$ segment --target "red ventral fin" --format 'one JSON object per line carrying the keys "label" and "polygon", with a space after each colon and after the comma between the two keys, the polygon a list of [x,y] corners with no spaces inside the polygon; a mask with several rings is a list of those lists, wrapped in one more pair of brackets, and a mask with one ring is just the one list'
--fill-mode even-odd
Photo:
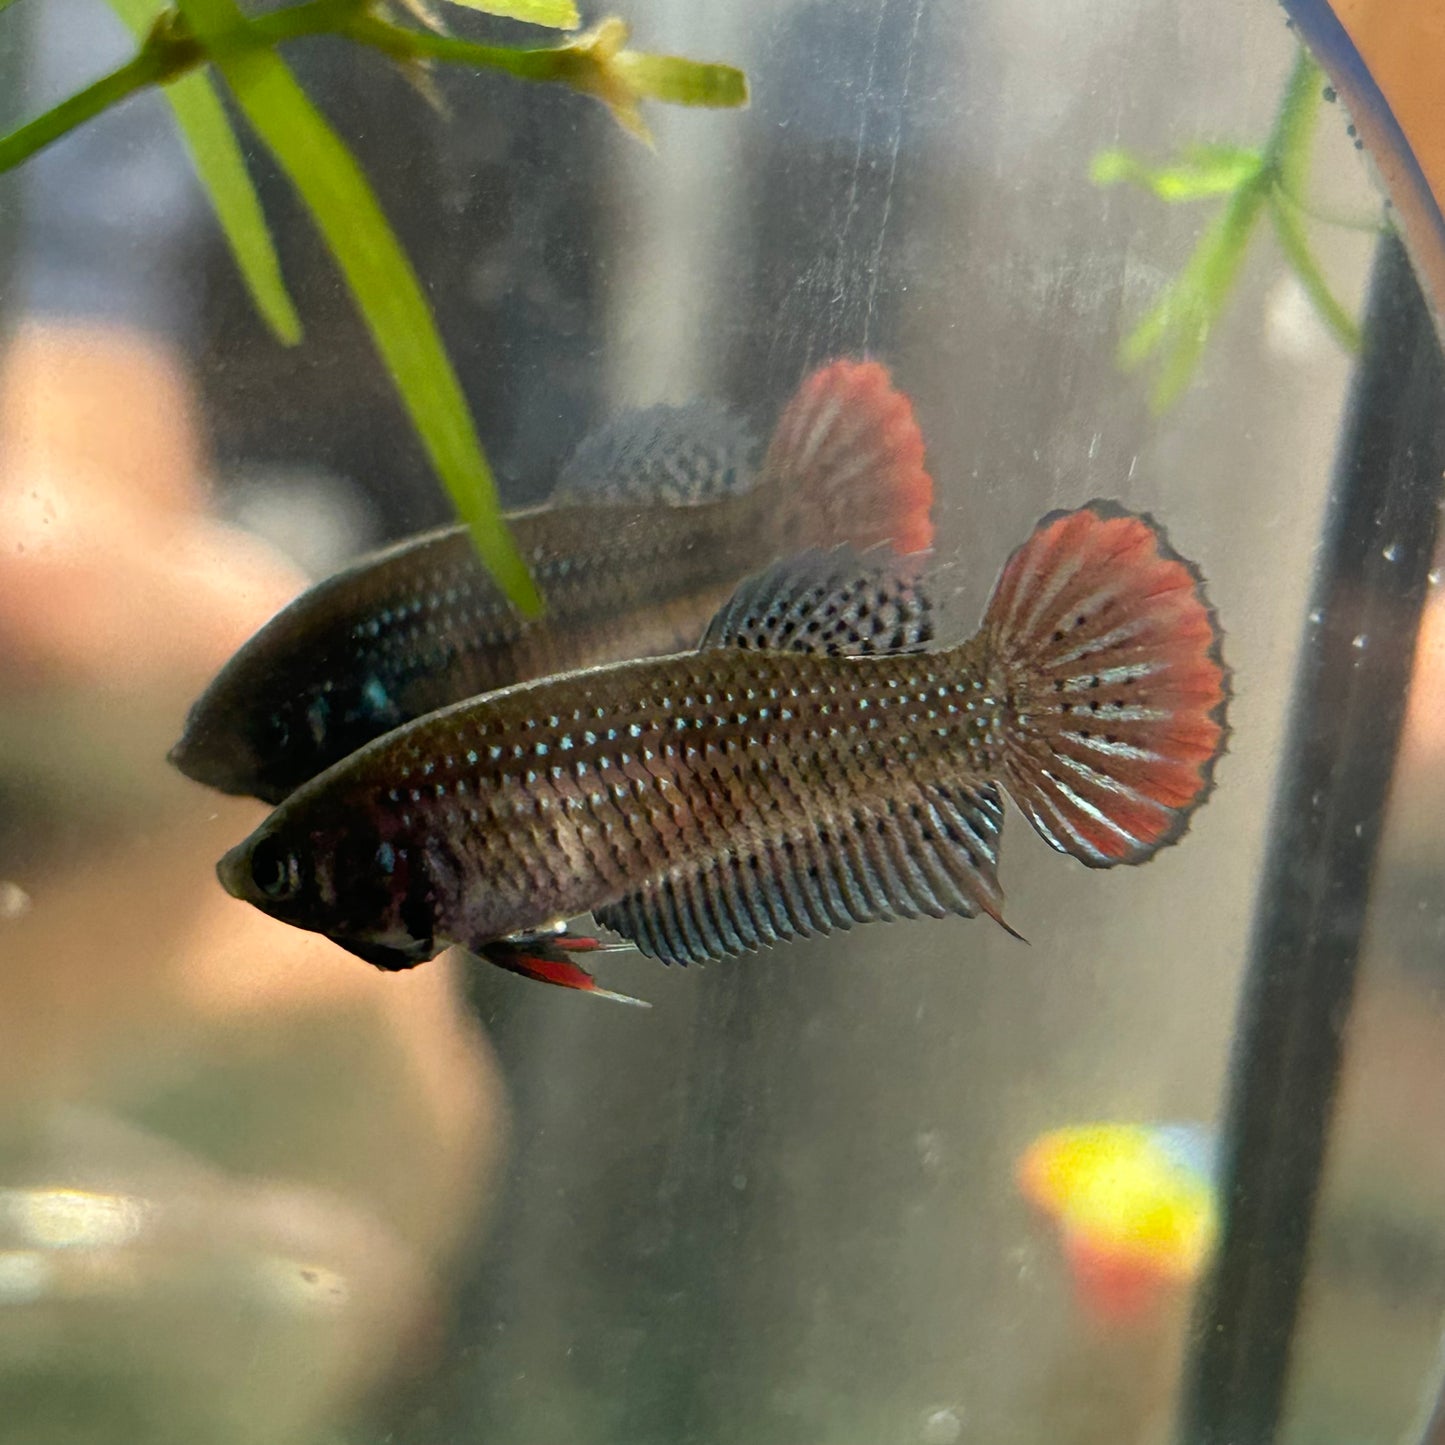
{"label": "red ventral fin", "polygon": [[795,497],[799,547],[828,547],[845,541],[862,551],[885,542],[901,557],[925,551],[931,547],[933,482],[924,465],[924,441],[908,397],[893,387],[887,368],[874,361],[837,360],[813,372],[803,382],[781,415],[764,461],[764,477],[784,484]]}
{"label": "red ventral fin", "polygon": [[992,678],[1004,693],[1003,771],[1009,792],[1047,842],[1094,867],[1143,862],[1185,832],[1190,815],[1207,797],[1225,736],[1227,673],[1220,656],[1221,634],[1197,569],[1174,552],[1153,520],[1096,500],[1082,509],[1047,516],[1005,565],[987,609],[983,629]]}
{"label": "red ventral fin", "polygon": [[498,940],[477,950],[483,958],[499,967],[540,982],[588,993],[596,997],[649,1009],[651,1003],[600,987],[593,976],[568,956],[569,952],[614,951],[608,946],[590,938],[547,935]]}

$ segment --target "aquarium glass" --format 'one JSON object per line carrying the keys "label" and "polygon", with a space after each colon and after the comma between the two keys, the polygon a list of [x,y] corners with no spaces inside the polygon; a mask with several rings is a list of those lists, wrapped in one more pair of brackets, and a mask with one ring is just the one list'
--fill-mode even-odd
{"label": "aquarium glass", "polygon": [[[226,895],[215,862],[267,817],[265,804],[199,786],[166,762],[194,699],[243,640],[308,584],[455,514],[348,286],[283,167],[220,84],[304,337],[285,347],[256,311],[159,91],[149,87],[0,177],[0,1445],[1034,1445],[1386,1445],[1423,1443],[1440,1384],[1445,1310],[1445,610],[1431,553],[1445,451],[1434,327],[1349,114],[1273,1],[617,0],[637,50],[735,65],[748,75],[748,108],[683,108],[644,98],[645,145],[593,95],[311,34],[279,52],[358,162],[418,279],[508,511],[545,507],[581,439],[630,409],[714,399],[764,442],[803,378],[835,358],[876,358],[913,406],[935,492],[927,582],[940,643],[972,635],[1003,562],[1046,514],[1101,498],[1152,517],[1205,578],[1231,676],[1227,747],[1187,834],[1144,867],[1087,868],[1049,848],[1010,802],[998,867],[1013,937],[985,916],[876,923],[684,969],[625,950],[575,959],[647,1011],[532,981],[456,951],[393,974]],[[149,16],[131,0],[0,0],[0,122],[16,127],[127,60]],[[411,30],[518,46],[570,37],[439,1],[364,13]],[[629,527],[586,537],[615,586],[647,581],[682,496],[656,496]],[[686,588],[728,547],[722,531],[679,541],[670,560]],[[1073,1142],[1078,1170],[1040,1184],[1040,1151]]]}

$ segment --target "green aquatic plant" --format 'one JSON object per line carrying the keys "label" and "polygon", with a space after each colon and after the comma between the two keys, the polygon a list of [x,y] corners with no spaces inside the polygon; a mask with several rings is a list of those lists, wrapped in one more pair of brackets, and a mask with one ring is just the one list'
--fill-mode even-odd
{"label": "green aquatic plant", "polygon": [[[7,171],[139,90],[162,86],[249,293],[270,330],[286,346],[300,342],[302,331],[255,188],[211,72],[224,82],[244,119],[294,185],[343,275],[432,463],[487,566],[517,606],[535,615],[542,601],[503,520],[495,483],[421,285],[352,152],[306,94],[279,51],[285,41],[324,33],[382,52],[403,65],[451,64],[569,87],[600,99],[629,133],[649,142],[639,103],[645,99],[687,106],[738,107],[747,103],[746,78],[730,66],[631,51],[626,24],[614,17],[562,44],[528,47],[483,44],[454,37],[435,24],[407,24],[377,0],[309,0],[250,17],[232,0],[181,0],[159,11],[154,0],[108,0],[138,42],[129,61],[0,139],[0,172]],[[573,0],[451,0],[461,7],[572,31],[581,24]]]}
{"label": "green aquatic plant", "polygon": [[1304,222],[1313,216],[1303,199],[1311,146],[1324,87],[1323,73],[1304,51],[1299,52],[1269,136],[1261,148],[1195,144],[1167,164],[1154,165],[1128,151],[1116,149],[1099,153],[1092,162],[1091,177],[1099,186],[1130,182],[1175,205],[1223,197],[1223,209],[1199,240],[1184,267],[1121,343],[1118,364],[1130,371],[1155,358],[1158,367],[1150,397],[1157,411],[1168,409],[1188,386],[1213,328],[1227,303],[1258,222],[1268,215],[1286,261],[1320,318],[1339,342],[1351,352],[1359,349],[1359,326],[1332,293],[1308,241]]}

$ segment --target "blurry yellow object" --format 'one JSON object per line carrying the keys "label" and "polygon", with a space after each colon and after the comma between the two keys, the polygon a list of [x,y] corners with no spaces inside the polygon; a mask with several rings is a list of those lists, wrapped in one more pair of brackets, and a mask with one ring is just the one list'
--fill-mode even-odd
{"label": "blurry yellow object", "polygon": [[1034,1140],[1019,1159],[1017,1174],[1022,1194],[1058,1226],[1073,1277],[1085,1307],[1108,1317],[1130,1316],[1148,1307],[1163,1286],[1194,1282],[1208,1259],[1218,1232],[1218,1210],[1213,1179],[1212,1140],[1208,1131],[1193,1125],[1094,1124],[1051,1131]]}

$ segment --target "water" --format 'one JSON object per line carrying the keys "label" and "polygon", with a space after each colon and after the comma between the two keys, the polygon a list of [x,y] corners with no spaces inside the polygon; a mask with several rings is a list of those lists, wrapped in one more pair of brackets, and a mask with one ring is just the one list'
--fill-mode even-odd
{"label": "water", "polygon": [[[1440,736],[1443,623],[1429,556],[1431,390],[1399,358],[1423,345],[1408,280],[1386,277],[1374,234],[1322,224],[1309,233],[1334,288],[1392,359],[1358,377],[1261,230],[1189,390],[1162,416],[1114,351],[1217,212],[1089,182],[1090,158],[1116,144],[1158,159],[1198,139],[1254,142],[1268,131],[1294,52],[1274,7],[873,0],[700,8],[641,0],[627,9],[641,45],[743,64],[755,98],[744,115],[651,110],[658,154],[642,151],[585,99],[445,75],[446,121],[386,64],[317,41],[291,58],[361,156],[427,285],[510,504],[533,502],[586,427],[621,405],[719,394],[766,425],[806,368],[836,353],[876,353],[914,398],[938,484],[940,634],[971,631],[998,565],[1042,513],[1102,494],[1155,514],[1207,574],[1235,677],[1230,750],[1188,837],[1146,868],[1096,874],[1054,854],[1011,815],[1000,870],[1025,947],[982,921],[895,923],[696,971],[615,955],[599,971],[653,1010],[620,1010],[448,959],[390,978],[226,899],[211,867],[262,813],[179,780],[163,763],[191,696],[268,608],[357,549],[442,519],[446,508],[349,303],[278,175],[256,167],[308,339],[285,353],[260,328],[153,109],[134,104],[31,171],[0,179],[0,307],[9,330],[0,401],[0,1441],[797,1445],[1154,1442],[1209,1430],[1230,1398],[1269,1413],[1290,1445],[1415,1441],[1437,1392],[1445,1285]],[[1098,1121],[1234,1123],[1223,1155],[1245,1201],[1225,1235],[1222,1282],[1164,1289],[1141,1324],[1104,1328],[1081,1309],[1056,1231],[1020,1198],[1014,1164],[1043,1130]],[[98,34],[91,9],[29,0],[0,18],[0,70],[21,76],[0,107],[28,116],[107,62],[60,43]],[[1321,212],[1371,218],[1377,203],[1337,109],[1324,112],[1310,187]],[[1350,397],[1372,377],[1400,402],[1363,442]],[[1321,1176],[1316,1210],[1288,1212]]]}

